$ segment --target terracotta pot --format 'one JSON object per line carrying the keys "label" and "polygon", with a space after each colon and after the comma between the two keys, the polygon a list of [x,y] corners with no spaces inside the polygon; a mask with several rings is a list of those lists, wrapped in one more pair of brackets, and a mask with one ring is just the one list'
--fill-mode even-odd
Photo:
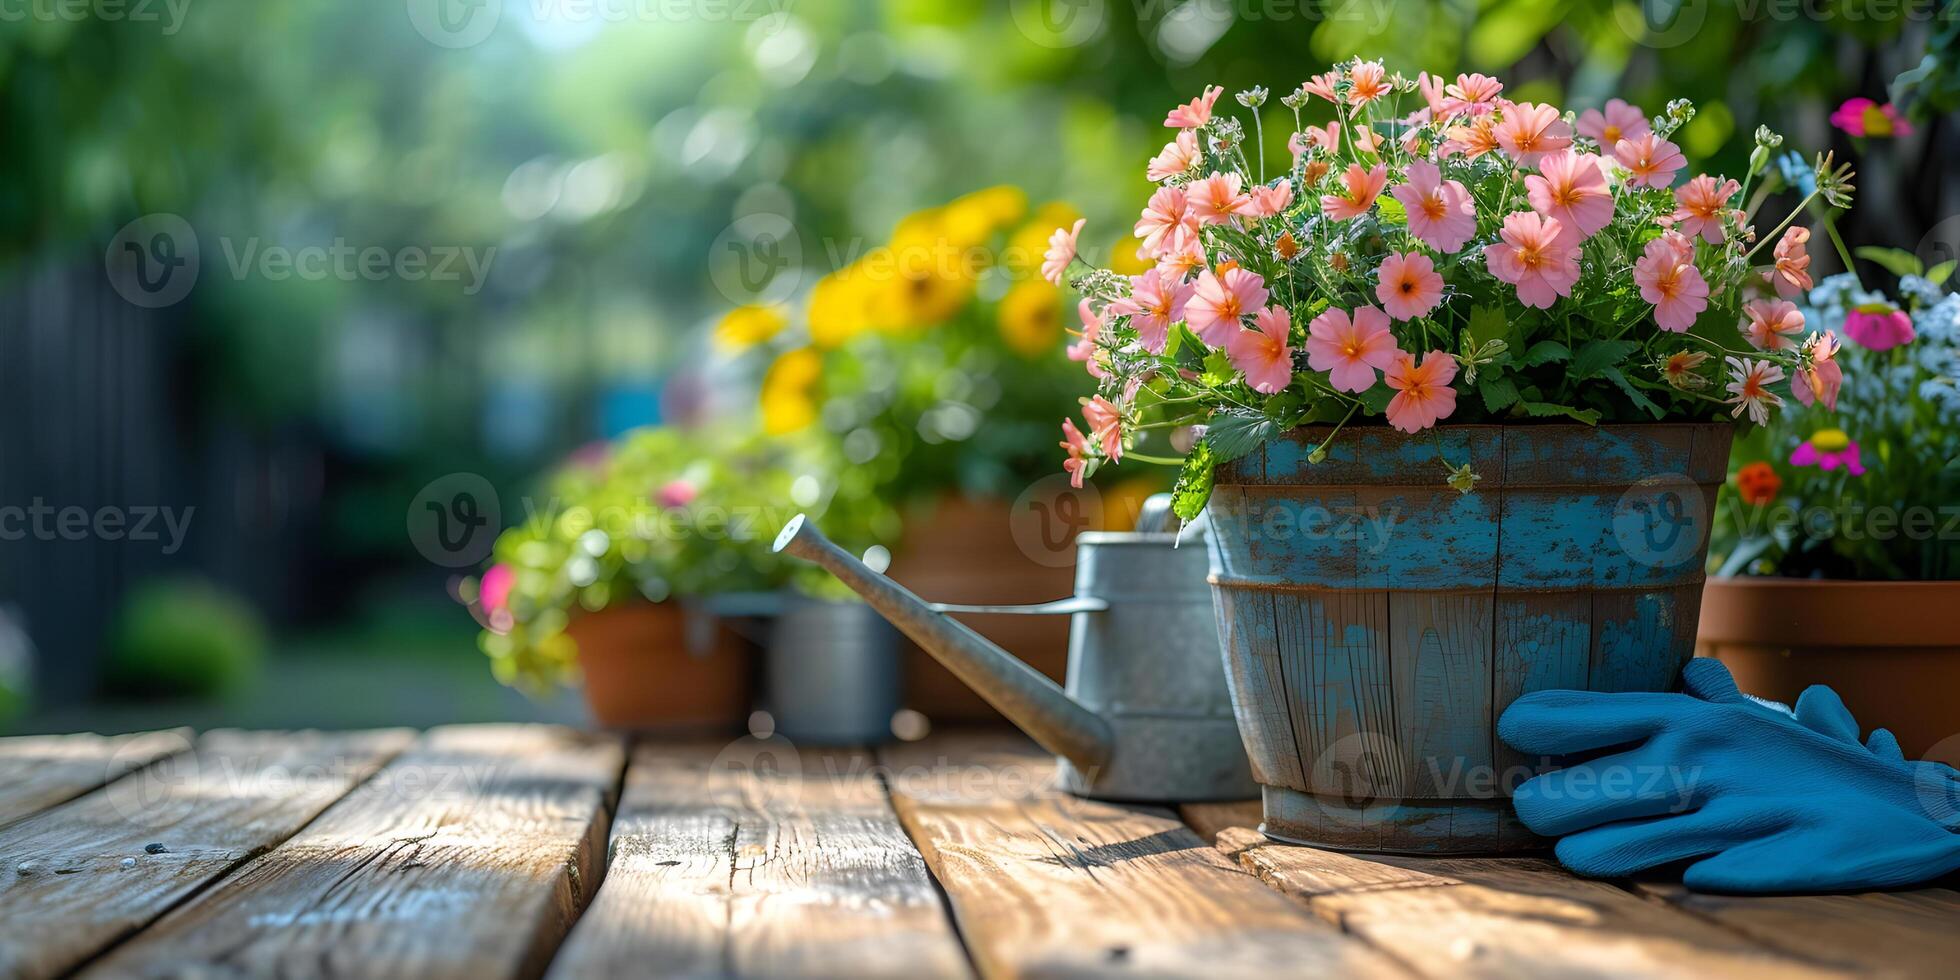
{"label": "terracotta pot", "polygon": [[[1233,706],[1264,801],[1262,830],[1274,838],[1336,848],[1427,853],[1510,852],[1546,846],[1517,820],[1507,796],[1515,783],[1550,762],[1513,753],[1496,738],[1495,721],[1514,699],[1534,690],[1665,691],[1692,654],[1712,503],[1726,470],[1732,430],[1727,424],[1446,426],[1411,437],[1384,427],[1344,430],[1319,463],[1309,455],[1332,434],[1325,426],[1295,430],[1218,469],[1209,512],[1211,573]],[[1461,494],[1444,484],[1442,458],[1481,474],[1475,493]]]}
{"label": "terracotta pot", "polygon": [[[1019,604],[1064,598],[1074,593],[1073,543],[1067,546],[1064,563],[1038,561],[1018,547],[1010,523],[1011,505],[1000,499],[947,496],[924,515],[908,515],[905,534],[887,574],[927,601],[973,604]],[[902,638],[905,704],[935,722],[998,722],[1004,720],[986,701],[909,640]],[[1068,617],[991,616],[961,616],[963,622],[1059,683],[1066,671],[1070,624]]]}
{"label": "terracotta pot", "polygon": [[1744,692],[1790,703],[1809,685],[1826,684],[1838,693],[1865,731],[1882,726],[1892,731],[1909,758],[1933,758],[1960,767],[1960,631],[1953,626],[1953,611],[1960,606],[1960,581],[1875,582],[1741,577],[1710,579],[1702,603],[1697,655],[1716,657],[1729,667]]}
{"label": "terracotta pot", "polygon": [[686,612],[675,603],[638,603],[610,607],[600,612],[577,615],[566,630],[577,646],[585,696],[595,721],[604,728],[629,730],[740,729],[751,710],[752,653],[745,642],[716,619]]}

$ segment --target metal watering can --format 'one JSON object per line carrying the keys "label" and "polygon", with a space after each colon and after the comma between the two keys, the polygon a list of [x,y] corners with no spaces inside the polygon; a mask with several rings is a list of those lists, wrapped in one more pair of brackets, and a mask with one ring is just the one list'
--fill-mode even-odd
{"label": "metal watering can", "polygon": [[[1075,597],[1031,606],[931,605],[827,540],[802,514],[786,524],[773,547],[826,568],[1060,761],[1063,786],[1076,795],[1116,801],[1159,802],[1246,799],[1257,795],[1227,690],[1203,543],[1177,545],[1176,534],[1084,532],[1079,537]],[[1066,689],[944,613],[1072,615]]]}

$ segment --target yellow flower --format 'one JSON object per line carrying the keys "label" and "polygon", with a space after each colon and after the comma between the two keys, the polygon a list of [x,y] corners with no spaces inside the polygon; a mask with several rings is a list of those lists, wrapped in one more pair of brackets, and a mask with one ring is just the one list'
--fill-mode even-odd
{"label": "yellow flower", "polygon": [[787,317],[781,306],[744,305],[731,310],[724,316],[715,329],[715,339],[718,345],[727,350],[739,351],[770,340],[787,325]]}
{"label": "yellow flower", "polygon": [[1012,235],[1002,256],[1001,264],[1024,277],[1037,275],[1050,237],[1056,229],[1069,227],[1080,215],[1074,208],[1059,202],[1049,202],[1036,209],[1030,220]]}
{"label": "yellow flower", "polygon": [[1154,266],[1153,262],[1140,256],[1138,252],[1142,245],[1141,240],[1133,236],[1124,236],[1116,241],[1113,246],[1109,266],[1110,270],[1122,275],[1129,276],[1140,275]]}
{"label": "yellow flower", "polygon": [[1008,347],[1027,358],[1054,354],[1062,336],[1061,291],[1040,279],[1028,279],[1014,285],[1003,298],[999,308],[999,329]]}
{"label": "yellow flower", "polygon": [[820,348],[829,349],[840,346],[864,330],[874,325],[873,306],[869,280],[854,266],[848,266],[820,278],[814,285],[809,298],[808,317],[811,342]]}
{"label": "yellow flower", "polygon": [[766,373],[762,386],[759,401],[765,433],[777,435],[802,429],[815,421],[818,412],[815,389],[822,372],[822,356],[811,348],[798,348],[781,354]]}
{"label": "yellow flower", "polygon": [[1001,227],[1019,220],[1026,210],[1026,195],[1018,188],[1007,184],[974,192],[956,199],[945,206],[942,217],[946,234],[952,241],[974,247],[983,244]]}

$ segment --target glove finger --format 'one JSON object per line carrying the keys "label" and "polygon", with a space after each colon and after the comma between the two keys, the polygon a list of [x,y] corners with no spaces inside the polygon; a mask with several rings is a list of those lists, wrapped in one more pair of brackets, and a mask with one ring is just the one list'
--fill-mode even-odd
{"label": "glove finger", "polygon": [[1684,812],[1693,806],[1694,779],[1681,767],[1669,764],[1671,756],[1650,743],[1633,750],[1596,759],[1537,776],[1518,787],[1513,796],[1515,811],[1528,828],[1541,836],[1558,837],[1608,823]]}
{"label": "glove finger", "polygon": [[1602,693],[1558,690],[1532,692],[1515,700],[1500,717],[1498,731],[1504,742],[1527,755],[1560,755],[1604,749],[1641,741],[1655,733],[1669,720],[1698,705],[1695,700],[1680,695],[1641,693]]}
{"label": "glove finger", "polygon": [[1713,800],[1708,806],[1690,812],[1611,824],[1560,839],[1555,850],[1560,862],[1576,873],[1593,877],[1617,877],[1686,859],[1717,853],[1775,831],[1779,820],[1768,812]]}
{"label": "glove finger", "polygon": [[1690,660],[1682,669],[1682,683],[1684,692],[1695,698],[1713,703],[1738,703],[1745,699],[1726,666],[1714,658],[1698,657]]}
{"label": "glove finger", "polygon": [[1866,740],[1866,747],[1874,756],[1886,761],[1903,762],[1904,758],[1901,746],[1895,736],[1888,729],[1878,728],[1873,730]]}
{"label": "glove finger", "polygon": [[1764,836],[1728,848],[1688,867],[1683,874],[1683,883],[1696,890],[1739,893],[1781,893],[1903,887],[1936,879],[1960,866],[1960,849],[1949,835],[1941,834],[1922,840],[1898,841],[1849,853],[1805,833],[1795,831]]}
{"label": "glove finger", "polygon": [[1796,718],[1802,724],[1814,731],[1836,740],[1857,743],[1859,731],[1855,718],[1835,692],[1827,686],[1813,685],[1802,692],[1795,705]]}

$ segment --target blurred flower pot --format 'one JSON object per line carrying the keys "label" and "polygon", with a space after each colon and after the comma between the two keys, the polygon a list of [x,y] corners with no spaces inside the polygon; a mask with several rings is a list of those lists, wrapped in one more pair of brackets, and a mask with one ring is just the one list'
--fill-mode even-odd
{"label": "blurred flower pot", "polygon": [[1697,655],[1716,657],[1729,667],[1743,691],[1791,704],[1809,685],[1824,684],[1838,693],[1866,733],[1879,726],[1893,731],[1908,758],[1928,758],[1960,766],[1960,635],[1952,627],[1952,611],[1960,606],[1960,581],[1856,581],[1754,577],[1709,579],[1702,602]]}
{"label": "blurred flower pot", "polygon": [[744,724],[751,709],[752,653],[748,645],[717,618],[671,603],[635,602],[574,616],[566,632],[576,644],[585,695],[595,721],[604,728],[625,730],[737,729]]}
{"label": "blurred flower pot", "polygon": [[892,718],[901,705],[897,631],[872,609],[860,602],[827,602],[791,599],[773,621],[765,654],[764,705],[774,718],[776,730],[793,742],[837,745],[884,742],[890,738]]}
{"label": "blurred flower pot", "polygon": [[[1073,541],[1062,551],[1032,556],[1018,544],[1011,524],[1012,508],[1007,500],[949,495],[939,500],[928,514],[908,518],[905,534],[889,571],[890,577],[928,601],[967,604],[1027,604],[1072,595],[1074,582]],[[899,637],[904,671],[904,703],[936,723],[1004,720],[983,698],[909,640]],[[1067,617],[983,616],[963,620],[971,628],[1060,683],[1066,672],[1070,622]]]}
{"label": "blurred flower pot", "polygon": [[[1335,848],[1422,853],[1510,852],[1546,846],[1518,822],[1507,799],[1512,786],[1546,762],[1512,753],[1495,737],[1495,721],[1514,698],[1535,690],[1665,691],[1691,656],[1714,493],[1724,478],[1732,430],[1726,423],[1661,425],[1447,425],[1410,437],[1385,427],[1346,429],[1317,464],[1308,455],[1331,434],[1325,426],[1295,430],[1218,469],[1209,509],[1212,582],[1233,705],[1264,804],[1263,831],[1279,839]],[[1469,464],[1483,479],[1466,495],[1444,484],[1440,457],[1454,465]]]}

